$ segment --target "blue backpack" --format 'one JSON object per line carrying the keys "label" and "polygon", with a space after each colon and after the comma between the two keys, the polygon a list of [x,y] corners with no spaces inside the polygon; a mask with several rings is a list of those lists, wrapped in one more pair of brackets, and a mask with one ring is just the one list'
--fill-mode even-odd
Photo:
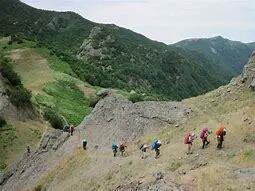
{"label": "blue backpack", "polygon": [[112,150],[115,150],[119,147],[117,145],[113,143],[112,146]]}
{"label": "blue backpack", "polygon": [[158,140],[154,140],[151,146],[152,151],[153,150],[156,149]]}

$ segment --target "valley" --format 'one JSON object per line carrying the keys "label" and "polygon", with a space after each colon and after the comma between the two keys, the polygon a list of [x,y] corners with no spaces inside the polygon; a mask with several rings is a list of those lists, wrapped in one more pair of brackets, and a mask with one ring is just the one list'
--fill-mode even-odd
{"label": "valley", "polygon": [[[255,44],[230,40],[221,36],[206,38],[195,38],[183,40],[174,44],[167,44],[152,40],[140,34],[113,24],[103,24],[92,22],[73,12],[63,12],[43,10],[32,7],[18,0],[0,0],[0,175],[0,190],[6,191],[91,190],[138,191],[152,190],[173,191],[236,190],[255,190],[255,71]],[[216,149],[217,141],[214,133],[221,122],[225,127],[227,132],[222,150]],[[186,132],[193,133],[197,136],[192,147],[193,154],[186,155],[187,145],[183,143]],[[124,141],[127,145],[125,156],[118,154],[114,158],[111,146],[114,142],[118,144]],[[209,138],[210,144],[204,150],[199,135],[202,128],[210,128]],[[162,142],[159,158],[155,160],[155,152],[149,148],[155,137]],[[143,159],[139,147],[145,142],[149,147]],[[73,136],[63,127],[74,126]],[[87,150],[82,149],[83,140],[87,140]]]}

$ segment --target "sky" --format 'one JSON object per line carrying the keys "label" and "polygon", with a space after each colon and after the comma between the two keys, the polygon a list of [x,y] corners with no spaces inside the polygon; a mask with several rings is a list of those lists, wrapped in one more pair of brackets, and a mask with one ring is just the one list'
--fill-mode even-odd
{"label": "sky", "polygon": [[255,42],[255,0],[21,0],[34,7],[48,10],[67,11],[73,11],[80,14],[85,18],[92,21],[100,23],[115,24],[119,26],[127,28],[144,35],[151,39],[170,44],[184,39],[193,38],[206,38],[220,35],[226,38],[246,42]]}

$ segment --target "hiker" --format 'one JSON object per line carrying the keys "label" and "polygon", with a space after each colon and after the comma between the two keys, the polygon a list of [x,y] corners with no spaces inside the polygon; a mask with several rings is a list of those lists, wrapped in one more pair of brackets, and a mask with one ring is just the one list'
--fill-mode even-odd
{"label": "hiker", "polygon": [[190,134],[191,133],[186,133],[184,139],[184,144],[187,144],[188,146],[188,150],[187,154],[192,154],[191,149],[193,142],[195,138],[195,134],[194,133]]}
{"label": "hiker", "polygon": [[226,130],[223,124],[221,124],[217,129],[215,133],[217,139],[218,145],[217,143],[217,148],[220,149],[223,147],[224,136],[226,135]]}
{"label": "hiker", "polygon": [[147,150],[149,147],[148,145],[144,143],[145,144],[143,144],[138,148],[140,149],[142,153],[142,157],[140,158],[145,159],[146,158],[146,154]]}
{"label": "hiker", "polygon": [[155,159],[159,158],[160,152],[159,147],[160,149],[161,143],[162,142],[156,139],[154,139],[152,143],[151,149],[154,150],[155,150],[156,154],[155,158],[157,158]]}
{"label": "hiker", "polygon": [[73,136],[74,128],[73,124],[72,126],[71,124],[70,129],[69,131],[71,136]]}
{"label": "hiker", "polygon": [[209,133],[209,129],[207,128],[203,128],[200,134],[200,137],[202,141],[203,146],[202,144],[202,149],[204,149],[206,145],[207,146],[210,142],[207,140]]}
{"label": "hiker", "polygon": [[27,146],[27,153],[30,154],[31,152],[30,146],[28,144]]}
{"label": "hiker", "polygon": [[115,158],[117,156],[117,152],[118,146],[114,141],[112,144],[112,150]]}
{"label": "hiker", "polygon": [[125,151],[127,147],[125,142],[123,142],[119,145],[119,149],[121,153],[121,156],[124,156],[125,152]]}
{"label": "hiker", "polygon": [[87,149],[86,145],[87,147],[87,140],[85,138],[82,142],[83,146],[83,149],[86,150]]}
{"label": "hiker", "polygon": [[64,133],[65,132],[69,132],[69,128],[70,128],[66,123],[63,128]]}

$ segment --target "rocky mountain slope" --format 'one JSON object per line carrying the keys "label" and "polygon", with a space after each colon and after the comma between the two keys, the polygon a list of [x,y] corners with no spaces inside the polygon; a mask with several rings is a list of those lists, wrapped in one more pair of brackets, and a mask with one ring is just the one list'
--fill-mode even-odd
{"label": "rocky mountain slope", "polygon": [[[90,117],[85,119],[73,136],[68,138],[67,134],[56,131],[47,134],[43,138],[39,148],[27,158],[10,168],[3,177],[1,184],[1,190],[33,189],[41,190],[160,190],[255,190],[255,174],[254,125],[255,119],[253,114],[255,110],[254,93],[251,85],[254,78],[255,55],[253,54],[243,73],[240,77],[233,79],[229,85],[221,87],[204,95],[184,100],[180,103],[166,102],[144,102],[133,104],[123,98],[110,92],[97,104]],[[213,135],[208,136],[211,142],[208,148],[202,151],[200,140],[195,140],[192,155],[185,155],[186,147],[183,143],[183,133],[192,131],[198,134],[201,128],[207,127],[214,131],[220,122],[224,123],[227,129],[227,134],[222,151],[215,149],[216,144]],[[147,158],[142,160],[137,147],[144,142],[149,143],[155,136],[162,141],[161,156],[157,161],[153,157],[154,153],[149,152]],[[111,146],[109,141],[114,136],[127,138],[128,142],[127,156],[114,158],[110,150]],[[83,151],[81,147],[81,141],[84,137],[88,139],[88,151]],[[31,171],[37,173],[31,175]]]}
{"label": "rocky mountain slope", "polygon": [[[184,105],[180,103],[176,102],[164,102],[148,101],[133,103],[126,98],[113,92],[108,91],[104,98],[98,102],[90,115],[86,117],[79,127],[79,128],[86,129],[85,137],[86,136],[91,145],[97,145],[109,147],[113,140],[119,142],[122,140],[128,141],[132,141],[143,135],[159,130],[165,127],[170,124],[174,124],[181,120],[185,119],[191,114],[192,110]],[[102,135],[106,138],[101,139]]]}
{"label": "rocky mountain slope", "polygon": [[[1,129],[0,135],[1,149],[3,153],[0,158],[1,170],[5,168],[11,162],[19,158],[21,153],[25,150],[27,145],[35,147],[39,141],[44,130],[50,126],[62,129],[65,123],[76,125],[80,124],[84,117],[90,113],[91,109],[90,104],[93,100],[95,94],[99,87],[94,87],[78,79],[78,78],[67,63],[62,61],[56,56],[51,54],[47,48],[42,46],[38,47],[35,42],[25,40],[21,43],[14,42],[10,44],[11,37],[0,38],[0,59],[0,72],[12,80],[15,85],[11,88],[7,79],[4,84],[5,89],[2,94],[20,105],[18,111],[15,106],[7,110],[1,110],[0,117],[12,116],[5,128]],[[36,117],[25,116],[26,111],[32,111],[31,107],[26,110],[25,103],[29,100],[29,105],[38,113]],[[2,64],[10,66],[4,70],[4,69]],[[8,92],[12,92],[11,96],[7,97]],[[14,83],[18,81],[18,86]],[[29,99],[25,99],[28,95]]]}
{"label": "rocky mountain slope", "polygon": [[43,129],[44,125],[31,103],[29,95],[26,90],[20,82],[19,79],[9,66],[7,61],[0,56],[0,117],[1,121],[0,128],[0,170],[4,169],[8,165],[15,161],[20,154],[20,153],[24,152],[26,146],[29,145],[33,148],[35,148],[37,143],[40,139]]}
{"label": "rocky mountain slope", "polygon": [[211,38],[191,39],[184,40],[174,44],[175,46],[194,51],[196,51],[206,56],[209,61],[213,63],[218,69],[218,70],[222,72],[222,75],[227,76],[231,78],[236,75],[240,74],[243,68],[247,61],[248,56],[249,57],[253,50],[255,50],[251,43],[246,44],[238,41],[232,41],[219,36]]}
{"label": "rocky mountain slope", "polygon": [[[45,45],[51,49],[51,53],[56,55],[68,63],[81,80],[86,81],[93,85],[124,89],[129,91],[133,89],[141,93],[145,93],[149,99],[169,99],[176,100],[197,95],[213,89],[229,81],[236,73],[232,73],[229,75],[221,75],[224,70],[223,66],[218,67],[204,56],[192,53],[180,50],[174,46],[168,46],[162,43],[153,41],[141,35],[126,29],[113,25],[104,25],[91,22],[72,12],[58,12],[41,10],[33,8],[17,0],[1,0],[0,3],[2,10],[0,14],[1,35],[12,35],[13,39],[25,38],[38,41],[38,46]],[[242,62],[248,58],[248,53],[242,49],[239,56]]]}

